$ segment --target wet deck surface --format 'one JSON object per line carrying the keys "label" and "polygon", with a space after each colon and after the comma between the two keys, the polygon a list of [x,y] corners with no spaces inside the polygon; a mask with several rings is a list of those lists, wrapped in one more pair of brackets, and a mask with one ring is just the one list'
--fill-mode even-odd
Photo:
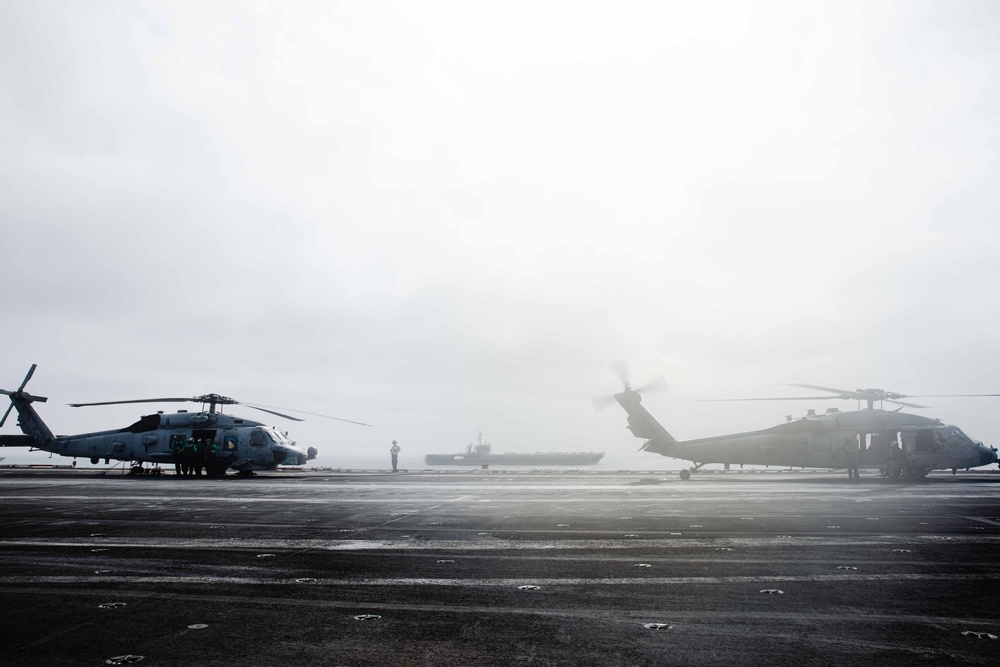
{"label": "wet deck surface", "polygon": [[276,473],[243,480],[101,477],[86,471],[2,472],[0,478],[0,587],[4,624],[0,661],[4,665],[103,665],[112,656],[141,655],[143,665],[800,665],[993,665],[1000,641],[964,633],[1000,634],[1000,478],[997,474],[940,475],[918,483],[898,483],[867,476],[854,485],[832,473],[701,473],[684,483],[672,475],[647,473],[391,474]]}

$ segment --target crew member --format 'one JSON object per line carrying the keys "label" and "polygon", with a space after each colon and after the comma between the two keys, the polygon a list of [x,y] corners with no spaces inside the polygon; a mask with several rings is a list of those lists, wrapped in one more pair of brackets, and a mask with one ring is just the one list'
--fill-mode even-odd
{"label": "crew member", "polygon": [[888,471],[891,478],[899,477],[905,466],[906,461],[902,450],[898,441],[892,440],[888,455]]}
{"label": "crew member", "polygon": [[181,476],[181,467],[182,451],[184,436],[182,435],[176,435],[171,437],[170,448],[173,453],[173,459],[175,470],[175,475]]}
{"label": "crew member", "polygon": [[400,447],[398,445],[396,440],[392,440],[392,445],[390,449],[391,456],[392,472],[397,472],[398,455],[400,451]]}
{"label": "crew member", "polygon": [[860,479],[859,467],[859,457],[858,444],[856,441],[848,440],[844,443],[845,455],[845,460],[849,478],[856,481]]}
{"label": "crew member", "polygon": [[211,440],[203,440],[197,445],[194,455],[194,474],[201,477],[204,467],[206,450]]}
{"label": "crew member", "polygon": [[196,449],[196,440],[192,438],[186,442],[181,451],[181,474],[186,477],[191,475],[193,471],[194,456]]}

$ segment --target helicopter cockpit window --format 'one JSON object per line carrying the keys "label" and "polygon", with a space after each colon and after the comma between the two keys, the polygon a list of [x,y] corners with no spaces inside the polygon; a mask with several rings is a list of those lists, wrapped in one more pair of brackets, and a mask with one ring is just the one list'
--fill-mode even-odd
{"label": "helicopter cockpit window", "polygon": [[944,433],[944,440],[950,444],[955,445],[961,445],[974,444],[974,441],[960,429],[956,427],[949,427]]}
{"label": "helicopter cockpit window", "polygon": [[251,432],[250,439],[250,445],[254,447],[259,447],[264,446],[268,444],[268,440],[265,436],[265,431],[256,429]]}
{"label": "helicopter cockpit window", "polygon": [[157,413],[141,417],[137,422],[125,428],[119,430],[119,432],[125,432],[138,433],[152,431],[158,429],[160,425],[161,415]]}
{"label": "helicopter cockpit window", "polygon": [[267,434],[275,444],[283,444],[289,442],[282,432],[274,428],[272,428],[267,430]]}

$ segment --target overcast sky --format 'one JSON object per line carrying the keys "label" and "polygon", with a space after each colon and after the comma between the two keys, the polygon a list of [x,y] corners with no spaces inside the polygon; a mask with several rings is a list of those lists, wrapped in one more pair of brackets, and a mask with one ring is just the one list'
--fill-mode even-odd
{"label": "overcast sky", "polygon": [[[594,413],[589,397],[621,389],[608,364],[627,358],[637,384],[663,373],[672,389],[644,403],[678,439],[768,427],[790,413],[850,402],[697,404],[697,398],[809,394],[782,383],[881,388],[909,394],[1000,392],[1000,164],[1000,7],[994,2],[346,2],[32,2],[0,2],[0,387],[15,389],[33,361],[40,366],[27,390],[50,398],[39,410],[59,434],[119,427],[163,405],[73,409],[65,403],[220,392],[247,402],[319,412],[375,424],[371,429],[319,419],[282,424],[300,444],[319,447],[324,462],[386,449],[397,438],[406,455],[459,450],[481,428],[498,450],[636,450],[620,409]],[[976,438],[998,445],[998,399],[933,400],[923,414],[957,424]],[[19,433],[11,418],[2,433]]]}

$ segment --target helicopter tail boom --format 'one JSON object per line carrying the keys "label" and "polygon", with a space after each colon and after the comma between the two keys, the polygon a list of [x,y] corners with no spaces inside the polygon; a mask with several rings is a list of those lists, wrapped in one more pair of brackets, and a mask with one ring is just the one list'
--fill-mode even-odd
{"label": "helicopter tail boom", "polygon": [[640,450],[665,453],[676,445],[677,441],[641,404],[641,397],[638,391],[627,388],[623,392],[614,395],[615,400],[621,405],[628,415],[628,428],[635,437],[642,438],[646,441]]}

